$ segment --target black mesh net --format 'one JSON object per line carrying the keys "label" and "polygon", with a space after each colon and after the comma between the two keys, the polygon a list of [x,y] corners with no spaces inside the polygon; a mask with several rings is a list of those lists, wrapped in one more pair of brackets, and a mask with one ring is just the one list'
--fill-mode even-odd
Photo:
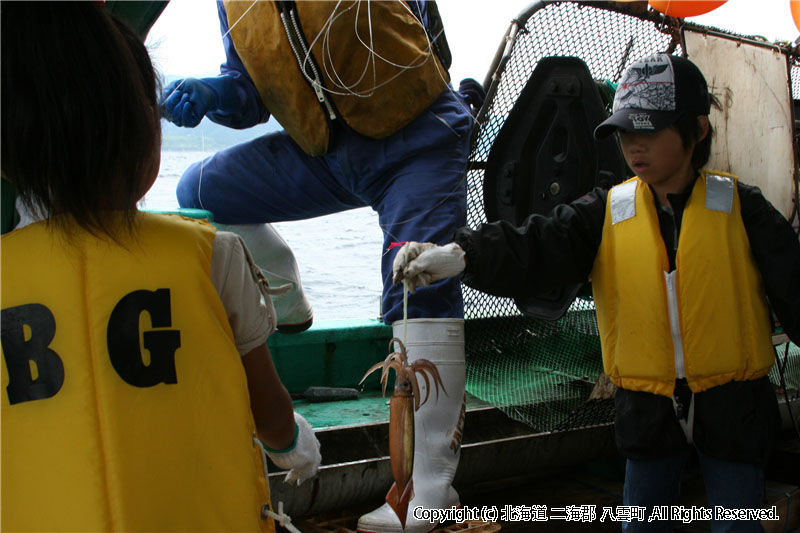
{"label": "black mesh net", "polygon": [[[795,56],[791,60],[791,82],[792,98],[795,100],[800,100],[800,57]],[[795,120],[800,120],[796,113]]]}

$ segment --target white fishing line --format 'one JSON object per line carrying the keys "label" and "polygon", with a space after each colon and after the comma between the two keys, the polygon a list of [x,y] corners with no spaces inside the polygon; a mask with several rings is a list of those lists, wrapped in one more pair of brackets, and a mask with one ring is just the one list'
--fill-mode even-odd
{"label": "white fishing line", "polygon": [[[342,0],[338,0],[336,5],[320,30],[304,52],[301,73],[310,83],[314,82],[306,72],[306,68],[312,57],[311,51],[321,38],[322,66],[327,78],[339,91],[324,86],[319,89],[330,94],[345,96],[370,97],[374,94],[375,90],[389,83],[407,71],[423,66],[435,53],[432,42],[422,21],[418,19],[411,7],[401,0],[397,0],[412,17],[415,22],[423,31],[426,41],[426,51],[417,55],[410,63],[405,65],[393,62],[376,51],[373,40],[371,0],[358,0],[353,4],[341,10]],[[335,21],[352,9],[356,9],[354,32],[358,40],[368,53],[361,76],[353,83],[348,85],[336,70],[331,51],[336,49],[335,43],[331,39],[331,29]],[[459,105],[465,110],[476,127],[480,125],[448,81],[446,75],[438,61],[433,61],[440,79]],[[457,193],[462,186],[460,182],[438,202],[425,211],[392,224],[406,224],[426,216]],[[376,59],[396,68],[398,72],[383,81],[377,82]],[[357,28],[362,5],[366,1],[368,35],[366,42]],[[250,5],[222,36],[223,40],[248,15],[259,0],[253,0]],[[372,66],[373,82],[369,88],[358,91],[354,90],[366,77]],[[205,209],[200,192],[203,175],[204,160],[202,160],[198,183],[198,200],[201,208]],[[388,237],[397,239],[397,236],[388,231],[384,225],[379,222],[379,226]],[[439,226],[420,226],[419,229],[434,229]],[[173,90],[170,95],[183,84],[183,79]],[[438,39],[443,29],[433,39]]]}

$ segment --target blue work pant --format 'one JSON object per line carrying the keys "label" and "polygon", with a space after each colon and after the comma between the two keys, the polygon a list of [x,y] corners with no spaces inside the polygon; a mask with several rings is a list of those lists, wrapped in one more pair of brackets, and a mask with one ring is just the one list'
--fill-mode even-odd
{"label": "blue work pant", "polygon": [[[388,251],[391,243],[410,240],[443,244],[451,241],[455,230],[466,224],[466,163],[468,157],[472,118],[463,99],[448,88],[431,106],[409,125],[389,137],[377,140],[364,137],[334,122],[331,147],[327,155],[310,157],[283,131],[266,135],[221,151],[189,167],[179,182],[177,196],[181,207],[207,209],[213,213],[216,222],[227,224],[253,224],[301,220],[367,206],[371,207],[378,213],[384,239],[381,267],[383,283],[382,309],[384,321],[389,324],[403,317],[402,286],[392,285],[392,262],[398,248]],[[459,280],[450,278],[436,283],[409,296],[408,318],[462,318],[463,308]]]}
{"label": "blue work pant", "polygon": [[[686,463],[693,452],[691,448],[684,453],[671,457],[648,460],[627,460],[623,499],[623,505],[645,507],[644,521],[623,522],[622,527],[623,532],[672,532],[675,524],[668,520],[647,521],[652,514],[654,506],[674,506],[678,504],[681,477]],[[713,510],[717,506],[729,509],[758,509],[762,507],[764,484],[764,470],[756,465],[722,460],[697,451],[706,491],[707,501],[706,509]],[[713,532],[763,532],[760,521],[714,520],[712,514],[711,527]]]}

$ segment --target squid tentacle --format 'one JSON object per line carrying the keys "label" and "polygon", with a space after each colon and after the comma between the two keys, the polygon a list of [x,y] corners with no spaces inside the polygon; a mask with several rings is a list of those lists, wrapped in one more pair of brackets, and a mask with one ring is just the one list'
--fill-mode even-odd
{"label": "squid tentacle", "polygon": [[[385,499],[395,512],[403,527],[405,527],[408,506],[414,492],[412,479],[414,450],[414,413],[431,398],[431,387],[435,388],[437,402],[440,388],[447,394],[441,377],[435,364],[425,359],[419,359],[409,364],[406,348],[400,339],[392,338],[389,342],[390,354],[382,361],[370,367],[361,380],[360,385],[371,374],[380,369],[382,392],[385,397],[390,369],[395,371],[394,393],[390,402],[390,460],[395,481]],[[425,381],[425,398],[421,400],[420,377]]]}

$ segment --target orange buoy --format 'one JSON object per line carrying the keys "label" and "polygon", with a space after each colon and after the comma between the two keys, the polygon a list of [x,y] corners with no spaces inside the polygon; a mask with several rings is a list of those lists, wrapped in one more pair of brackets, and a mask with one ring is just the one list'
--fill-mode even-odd
{"label": "orange buoy", "polygon": [[[649,6],[665,15],[682,18],[702,15],[710,12],[723,4],[728,0],[649,0]],[[798,19],[795,19],[796,24]]]}

